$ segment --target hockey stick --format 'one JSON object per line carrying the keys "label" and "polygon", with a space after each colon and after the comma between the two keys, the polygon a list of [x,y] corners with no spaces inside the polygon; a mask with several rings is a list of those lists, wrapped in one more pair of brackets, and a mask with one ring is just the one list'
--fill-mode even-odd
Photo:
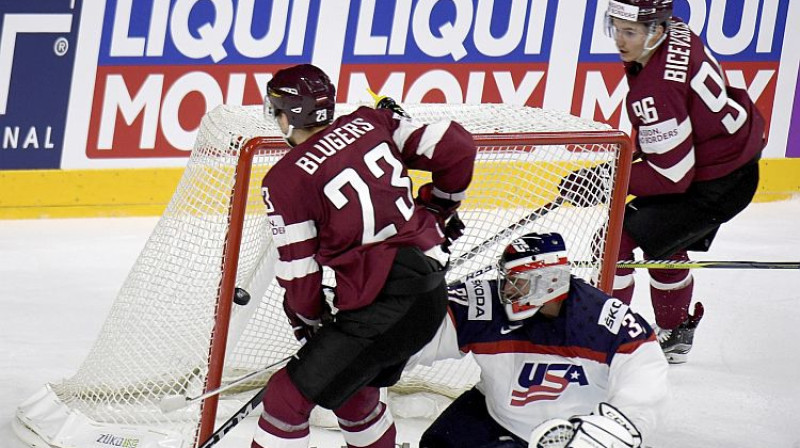
{"label": "hockey stick", "polygon": [[566,201],[562,196],[558,196],[557,198],[533,211],[516,222],[506,227],[488,239],[452,260],[450,263],[451,268],[458,267],[474,257],[490,246],[507,237],[516,230],[524,225],[542,217],[561,206]]}
{"label": "hockey stick", "polygon": [[210,448],[214,446],[229,432],[252,412],[261,402],[266,391],[266,387],[264,387],[255,395],[241,408],[204,442],[197,448]]}
{"label": "hockey stick", "polygon": [[[770,269],[800,269],[800,262],[772,262],[750,261],[694,261],[690,260],[686,261],[676,260],[636,260],[634,261],[620,261],[615,265],[619,268],[637,268],[660,269]],[[596,267],[597,263],[585,261],[577,261],[570,264],[575,267]]]}
{"label": "hockey stick", "polygon": [[162,398],[159,403],[159,407],[163,413],[171,412],[185,407],[191,404],[199,401],[219,394],[267,372],[274,367],[281,365],[289,361],[295,355],[290,355],[280,360],[261,369],[251,372],[232,381],[223,386],[194,397],[189,397],[181,395],[173,395]]}

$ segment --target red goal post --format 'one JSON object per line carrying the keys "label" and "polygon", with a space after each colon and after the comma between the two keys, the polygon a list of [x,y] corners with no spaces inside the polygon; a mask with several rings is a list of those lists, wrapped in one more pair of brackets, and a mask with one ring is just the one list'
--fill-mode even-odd
{"label": "red goal post", "polygon": [[[282,313],[280,289],[273,280],[275,253],[260,196],[260,181],[266,171],[287,149],[273,124],[262,119],[261,108],[221,106],[205,116],[191,157],[175,194],[123,286],[97,342],[76,375],[60,383],[49,385],[19,407],[15,428],[21,437],[56,444],[59,437],[87,438],[104,431],[145,439],[163,437],[193,446],[209,437],[218,421],[228,419],[265,379],[167,415],[157,409],[159,399],[173,394],[196,396],[293,353],[298,348]],[[475,275],[492,276],[493,261],[512,238],[533,231],[558,231],[566,237],[570,259],[591,262],[592,266],[576,269],[575,274],[609,292],[613,279],[632,153],[628,135],[602,124],[558,112],[508,105],[404,105],[410,114],[422,123],[454,118],[472,132],[479,150],[473,183],[460,212],[468,230],[453,246],[453,259],[463,258],[447,277],[451,281]],[[579,208],[566,204],[547,208],[558,196],[557,183],[572,170],[611,161],[612,175],[603,188],[611,200],[595,207]],[[450,361],[430,368],[419,368],[406,374],[396,390],[402,392],[423,390],[453,397],[471,386],[477,378],[474,365]],[[247,306],[234,305],[231,299],[237,286],[247,289],[254,296]],[[79,415],[80,425],[65,417],[61,425],[40,421],[42,415]],[[422,173],[411,173],[417,186],[426,180]],[[356,105],[337,105],[337,112],[348,113]]]}

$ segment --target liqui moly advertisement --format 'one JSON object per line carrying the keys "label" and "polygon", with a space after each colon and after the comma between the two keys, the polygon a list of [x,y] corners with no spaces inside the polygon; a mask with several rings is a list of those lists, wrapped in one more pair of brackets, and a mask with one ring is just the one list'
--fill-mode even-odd
{"label": "liqui moly advertisement", "polygon": [[[177,166],[185,163],[203,114],[220,103],[260,106],[267,81],[278,68],[299,63],[312,63],[323,68],[338,84],[338,102],[368,101],[367,87],[405,102],[491,103],[500,102],[563,110],[631,131],[623,100],[628,89],[613,41],[604,32],[605,0],[47,0],[30,2],[0,0],[3,10],[0,83],[0,127],[3,134],[0,170],[22,165],[34,168]],[[764,157],[800,157],[800,149],[788,144],[791,135],[797,135],[797,95],[800,30],[800,3],[787,0],[676,0],[674,12],[700,34],[723,66],[730,83],[746,88],[768,121],[770,142]],[[63,15],[47,27],[26,28],[19,15],[44,16]],[[46,63],[53,80],[27,79],[25,74]],[[61,57],[52,48],[61,36],[69,48]],[[17,42],[17,51],[6,65],[9,42]],[[35,129],[38,147],[26,143],[30,129]],[[3,84],[5,74],[13,82]]]}

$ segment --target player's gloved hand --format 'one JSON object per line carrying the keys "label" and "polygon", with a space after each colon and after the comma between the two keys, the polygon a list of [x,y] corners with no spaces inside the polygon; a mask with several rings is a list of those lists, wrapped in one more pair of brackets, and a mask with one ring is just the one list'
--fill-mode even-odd
{"label": "player's gloved hand", "polygon": [[416,199],[416,203],[433,212],[437,216],[444,229],[444,224],[455,212],[460,205],[460,201],[454,201],[436,196],[433,191],[434,187],[432,183],[428,183],[421,186],[418,191],[418,195]]}
{"label": "player's gloved hand", "polygon": [[320,329],[325,322],[329,320],[332,314],[331,309],[327,302],[323,297],[322,304],[322,312],[320,316],[316,318],[308,318],[301,315],[294,311],[288,304],[284,297],[283,305],[284,311],[288,318],[296,339],[304,344]]}
{"label": "player's gloved hand", "polygon": [[459,217],[457,213],[454,213],[446,223],[444,228],[445,240],[441,246],[445,252],[450,253],[450,247],[454,242],[456,240],[462,236],[466,227],[462,220]]}
{"label": "player's gloved hand", "polygon": [[620,411],[608,403],[600,403],[595,411],[590,415],[576,416],[568,419],[573,425],[575,432],[571,439],[565,448],[640,448],[642,443],[642,436],[634,424]]}
{"label": "player's gloved hand", "polygon": [[442,249],[449,253],[449,248],[453,242],[464,234],[465,226],[463,222],[456,214],[456,210],[460,205],[460,201],[454,201],[436,196],[434,193],[434,187],[432,183],[428,183],[421,186],[418,191],[418,195],[416,199],[417,204],[422,206],[434,213],[445,236],[445,240],[442,245]]}
{"label": "player's gloved hand", "polygon": [[368,88],[367,90],[372,97],[375,102],[375,109],[388,109],[392,111],[396,114],[405,118],[409,119],[411,118],[408,114],[393,98],[383,95],[377,94]]}
{"label": "player's gloved hand", "polygon": [[561,180],[558,187],[560,195],[566,200],[576,206],[581,207],[590,207],[607,202],[609,198],[607,192],[611,189],[607,187],[610,181],[610,166],[607,162],[592,167],[580,169],[571,173]]}

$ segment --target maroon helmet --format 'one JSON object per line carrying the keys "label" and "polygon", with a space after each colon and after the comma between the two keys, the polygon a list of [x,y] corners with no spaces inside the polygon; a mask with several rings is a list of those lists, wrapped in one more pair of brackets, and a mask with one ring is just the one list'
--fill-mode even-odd
{"label": "maroon helmet", "polygon": [[673,9],[673,0],[609,0],[607,12],[608,17],[643,23],[662,23],[667,21],[672,17]]}
{"label": "maroon helmet", "polygon": [[269,105],[270,113],[274,118],[279,111],[287,116],[289,124],[294,128],[307,128],[330,124],[333,119],[335,103],[335,87],[331,82],[328,76],[319,68],[310,64],[303,64],[279,70],[267,84],[267,94],[265,98],[265,105]]}

